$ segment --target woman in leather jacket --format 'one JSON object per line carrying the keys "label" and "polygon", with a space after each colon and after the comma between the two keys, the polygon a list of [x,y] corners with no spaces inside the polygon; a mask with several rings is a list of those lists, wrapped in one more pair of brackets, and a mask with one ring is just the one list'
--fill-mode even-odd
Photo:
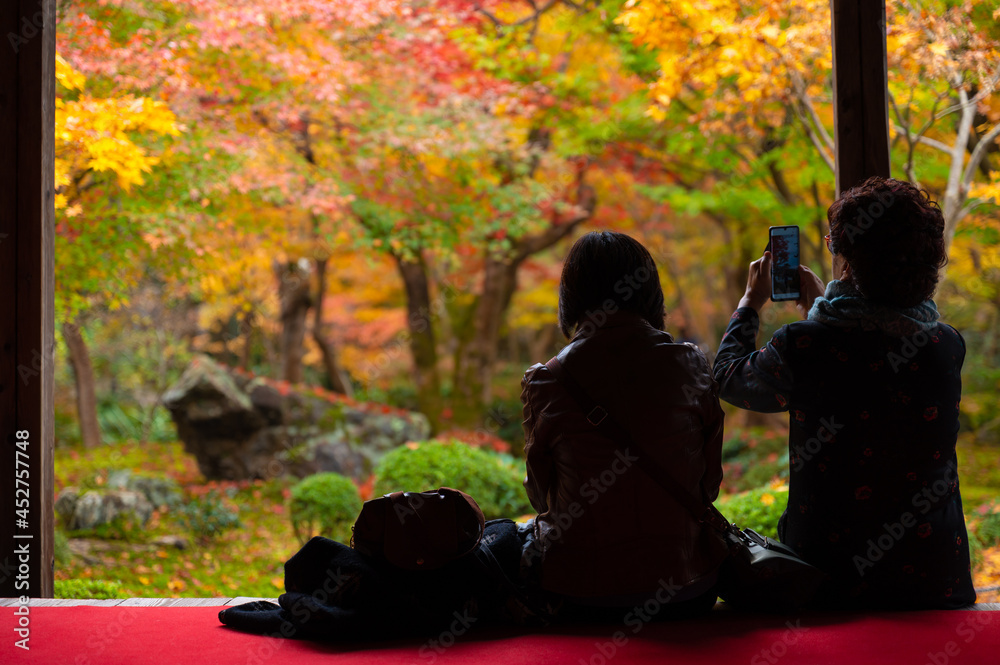
{"label": "woman in leather jacket", "polygon": [[652,617],[689,614],[714,607],[717,571],[726,554],[720,540],[637,462],[642,455],[652,459],[684,491],[707,503],[717,498],[722,475],[721,457],[723,417],[710,367],[703,353],[693,344],[677,343],[665,330],[664,300],[655,263],[646,248],[627,235],[604,231],[585,234],[572,247],[563,267],[559,295],[559,326],[570,342],[557,356],[563,370],[628,433],[629,441],[615,440],[589,416],[552,371],[551,364],[535,364],[523,375],[522,388],[528,497],[538,514],[522,556],[522,567],[531,570],[543,589],[562,599],[565,612],[613,616],[637,627]]}

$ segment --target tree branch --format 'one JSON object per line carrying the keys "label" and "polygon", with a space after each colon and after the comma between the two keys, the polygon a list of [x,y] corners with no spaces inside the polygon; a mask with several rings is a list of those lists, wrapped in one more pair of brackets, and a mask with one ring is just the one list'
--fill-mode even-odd
{"label": "tree branch", "polygon": [[528,257],[533,255],[551,246],[571,233],[578,225],[591,217],[596,207],[596,195],[593,188],[585,183],[584,179],[587,169],[587,165],[577,166],[575,204],[567,216],[561,219],[554,216],[553,223],[543,230],[537,233],[524,236],[515,244],[512,259],[513,263],[518,264]]}
{"label": "tree branch", "polygon": [[950,114],[961,110],[970,105],[974,106],[991,95],[995,86],[1000,80],[1000,69],[998,69],[996,74],[991,78],[975,96],[965,102],[961,102],[953,105],[933,115],[933,120],[936,121]]}
{"label": "tree branch", "polygon": [[[917,142],[911,138],[909,130],[904,133],[896,132],[897,139],[901,136],[905,137],[907,145],[907,159],[905,169],[908,180],[913,184],[919,188],[917,184],[914,169],[914,161],[915,147]],[[887,95],[889,104],[901,125],[904,123],[903,117],[895,98],[890,90]],[[906,109],[909,111],[909,104]]]}
{"label": "tree branch", "polygon": [[529,16],[512,22],[507,22],[503,21],[490,11],[485,9],[480,3],[475,2],[475,10],[483,15],[501,32],[503,28],[512,27],[516,27],[539,21],[540,16],[552,9],[556,5],[566,0],[550,0],[545,4],[540,7],[532,0],[528,0],[528,4],[532,7],[533,11]]}
{"label": "tree branch", "polygon": [[966,187],[970,185],[978,168],[979,164],[985,156],[989,148],[993,143],[994,139],[1000,136],[1000,123],[997,123],[984,135],[980,139],[972,153],[970,159],[963,176],[962,182]]}
{"label": "tree branch", "polygon": [[964,207],[955,214],[954,223],[952,227],[953,228],[963,219],[974,210],[978,207],[985,204],[989,200],[987,199],[978,198],[971,201],[968,201]]}
{"label": "tree branch", "polygon": [[942,142],[925,136],[920,136],[911,132],[906,128],[896,124],[893,124],[893,129],[897,132],[907,135],[912,140],[937,149],[950,155],[952,154],[953,147]]}
{"label": "tree branch", "polygon": [[515,247],[513,261],[518,264],[525,259],[551,246],[571,233],[578,225],[591,217],[596,206],[596,197],[592,188],[587,185],[582,185],[584,203],[578,203],[570,215],[538,233],[522,237]]}
{"label": "tree branch", "polygon": [[814,124],[818,131],[821,138],[831,152],[835,151],[835,142],[822,123],[814,106],[811,99],[806,95],[804,89],[798,93],[800,100],[809,112]]}
{"label": "tree branch", "polygon": [[809,121],[802,112],[798,105],[793,103],[792,106],[794,111],[804,128],[808,136],[825,162],[832,171],[836,171],[835,161],[834,157],[830,155],[827,148],[823,144],[821,139],[814,130]]}
{"label": "tree branch", "polygon": [[[808,113],[811,123],[807,119],[800,108],[794,102],[792,105],[793,109],[809,135],[809,137],[831,170],[835,171],[835,160],[836,148],[834,140],[824,126],[812,101],[807,92],[805,83],[793,67],[788,67],[796,99]],[[771,46],[778,58],[784,59],[784,53],[775,47]]]}

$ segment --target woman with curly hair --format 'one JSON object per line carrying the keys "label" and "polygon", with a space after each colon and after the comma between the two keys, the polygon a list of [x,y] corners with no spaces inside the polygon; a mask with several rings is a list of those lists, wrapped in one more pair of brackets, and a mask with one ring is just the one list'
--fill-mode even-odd
{"label": "woman with curly hair", "polygon": [[833,256],[834,279],[826,286],[808,267],[800,266],[801,296],[797,305],[807,320],[781,327],[764,347],[757,349],[758,314],[769,299],[770,253],[751,264],[746,292],[731,320],[716,357],[714,371],[722,398],[738,407],[761,412],[789,411],[789,501],[778,527],[780,539],[830,575],[831,584],[821,595],[826,606],[857,607],[954,608],[975,603],[955,452],[965,344],[957,330],[941,322],[932,298],[946,255],[942,212],[926,194],[909,183],[874,176],[847,192],[829,208],[828,246]]}

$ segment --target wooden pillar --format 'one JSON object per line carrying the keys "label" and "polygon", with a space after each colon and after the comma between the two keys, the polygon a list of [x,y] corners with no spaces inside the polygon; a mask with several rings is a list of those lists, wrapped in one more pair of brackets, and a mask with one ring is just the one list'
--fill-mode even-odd
{"label": "wooden pillar", "polygon": [[3,0],[0,4],[0,496],[0,597],[51,597],[53,593],[53,459],[54,437],[53,384],[54,321],[54,200],[55,0]]}
{"label": "wooden pillar", "polygon": [[837,195],[873,175],[890,176],[886,42],[886,19],[885,0],[831,0],[833,54],[836,179]]}

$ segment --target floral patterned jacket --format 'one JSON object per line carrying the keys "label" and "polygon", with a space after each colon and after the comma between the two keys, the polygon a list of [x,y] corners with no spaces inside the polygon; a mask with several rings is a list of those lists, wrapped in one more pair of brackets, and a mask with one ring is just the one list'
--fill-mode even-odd
{"label": "floral patterned jacket", "polygon": [[757,350],[758,314],[751,308],[740,308],[734,313],[717,354],[713,370],[723,399],[738,407],[763,412],[789,411],[789,502],[779,525],[779,537],[806,559],[830,573],[832,583],[825,599],[832,605],[958,608],[975,602],[955,452],[961,391],[960,372],[965,354],[965,343],[955,328],[935,322],[907,335],[875,325],[842,326],[811,320],[785,325],[764,346]]}

